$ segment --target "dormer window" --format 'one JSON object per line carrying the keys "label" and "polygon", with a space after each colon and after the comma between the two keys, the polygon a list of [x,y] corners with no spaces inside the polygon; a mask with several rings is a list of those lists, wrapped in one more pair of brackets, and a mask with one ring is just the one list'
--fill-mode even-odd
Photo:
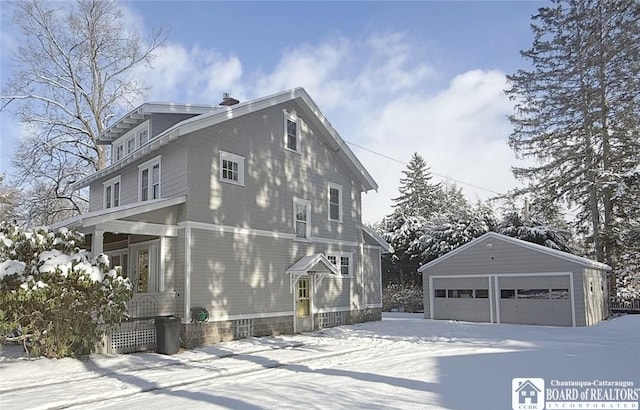
{"label": "dormer window", "polygon": [[285,149],[296,152],[300,153],[300,128],[298,119],[294,114],[285,113],[285,133],[284,137]]}
{"label": "dormer window", "polygon": [[147,143],[149,139],[148,130],[146,129],[141,131],[140,131],[138,135],[139,142],[138,146],[140,147]]}
{"label": "dormer window", "polygon": [[127,155],[131,153],[135,150],[136,147],[135,142],[135,137],[129,137],[131,138],[127,139],[126,146],[126,151]]}
{"label": "dormer window", "polygon": [[113,160],[114,162],[118,161],[122,159],[124,155],[124,146],[121,144],[115,146],[115,151]]}

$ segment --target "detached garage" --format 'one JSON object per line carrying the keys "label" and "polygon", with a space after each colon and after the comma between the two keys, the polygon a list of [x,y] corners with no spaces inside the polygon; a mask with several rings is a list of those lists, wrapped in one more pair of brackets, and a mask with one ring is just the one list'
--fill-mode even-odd
{"label": "detached garage", "polygon": [[611,268],[604,264],[532,243],[490,232],[419,268],[423,276],[425,318],[481,322],[565,326],[586,326],[595,324],[608,317],[608,302],[607,273]]}

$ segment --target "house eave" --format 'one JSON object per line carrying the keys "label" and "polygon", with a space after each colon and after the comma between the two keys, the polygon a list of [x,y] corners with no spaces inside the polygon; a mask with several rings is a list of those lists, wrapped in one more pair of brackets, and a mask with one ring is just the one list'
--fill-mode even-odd
{"label": "house eave", "polygon": [[173,113],[174,114],[191,114],[198,115],[208,113],[217,109],[217,106],[204,105],[182,104],[154,102],[145,103],[135,108],[127,113],[103,132],[97,139],[98,145],[108,145],[124,134],[149,118],[151,114]]}
{"label": "house eave", "polygon": [[378,243],[380,248],[381,248],[383,254],[389,254],[394,252],[394,250],[392,246],[387,242],[376,232],[372,229],[366,226],[363,226],[363,231]]}
{"label": "house eave", "polygon": [[[82,230],[86,228],[99,226],[115,222],[121,219],[131,217],[140,214],[176,205],[182,204],[186,202],[186,196],[170,198],[135,203],[126,205],[116,208],[104,209],[83,214],[56,223],[50,226],[50,230],[57,230],[61,228],[65,228]],[[167,235],[172,236],[173,231],[169,230]]]}

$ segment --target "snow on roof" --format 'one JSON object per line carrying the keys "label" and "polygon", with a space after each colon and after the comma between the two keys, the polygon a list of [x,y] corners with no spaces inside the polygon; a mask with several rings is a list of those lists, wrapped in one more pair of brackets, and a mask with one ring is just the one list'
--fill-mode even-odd
{"label": "snow on roof", "polygon": [[384,240],[376,231],[366,226],[363,226],[363,230],[364,234],[369,236],[373,241],[374,242],[378,243],[384,252],[382,253],[393,253],[394,251],[391,245]]}
{"label": "snow on roof", "polygon": [[605,264],[582,257],[533,243],[514,238],[494,232],[489,232],[467,243],[428,263],[421,266],[418,270],[420,273],[431,267],[436,265],[444,261],[483,240],[489,238],[500,240],[538,252],[584,266],[601,270],[611,270],[612,268]]}

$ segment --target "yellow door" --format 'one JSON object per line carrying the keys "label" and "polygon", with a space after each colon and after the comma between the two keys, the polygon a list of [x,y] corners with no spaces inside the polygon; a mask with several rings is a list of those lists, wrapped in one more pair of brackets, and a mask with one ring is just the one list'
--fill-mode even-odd
{"label": "yellow door", "polygon": [[310,280],[307,278],[300,278],[298,281],[296,297],[296,329],[298,332],[309,331],[313,329],[313,319],[311,309],[311,303]]}

